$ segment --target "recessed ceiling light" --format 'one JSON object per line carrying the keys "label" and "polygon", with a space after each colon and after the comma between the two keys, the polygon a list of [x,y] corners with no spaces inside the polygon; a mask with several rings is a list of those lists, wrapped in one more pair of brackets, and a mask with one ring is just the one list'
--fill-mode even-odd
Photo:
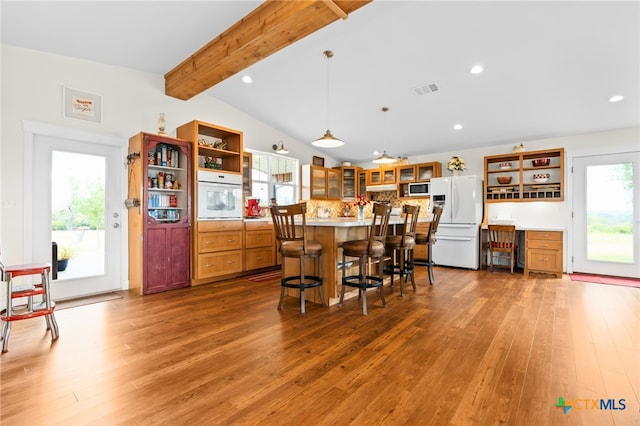
{"label": "recessed ceiling light", "polygon": [[242,78],[242,81],[247,84],[251,84],[252,82],[252,77],[248,75],[244,75]]}
{"label": "recessed ceiling light", "polygon": [[458,130],[462,129],[462,125],[460,124],[456,124],[453,126],[454,130]]}
{"label": "recessed ceiling light", "polygon": [[620,95],[614,95],[616,96],[612,96],[609,100],[609,102],[616,103],[614,102],[618,102],[624,99],[624,97]]}
{"label": "recessed ceiling light", "polygon": [[483,71],[483,67],[480,65],[476,65],[472,67],[470,71],[473,74],[478,74],[482,72]]}
{"label": "recessed ceiling light", "polygon": [[379,155],[380,153],[378,151],[374,151],[373,154],[375,156]]}

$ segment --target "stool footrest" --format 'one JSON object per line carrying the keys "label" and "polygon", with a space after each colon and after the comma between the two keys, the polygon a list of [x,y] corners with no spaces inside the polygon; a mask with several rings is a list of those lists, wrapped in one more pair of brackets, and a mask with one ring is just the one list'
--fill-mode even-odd
{"label": "stool footrest", "polygon": [[[285,287],[291,288],[295,288],[299,289],[302,284],[300,281],[302,276],[290,276],[288,277],[281,278],[281,285]],[[305,281],[309,280],[309,283],[305,282],[304,285],[305,288],[311,288],[320,286],[324,283],[320,277],[316,276],[304,275]]]}

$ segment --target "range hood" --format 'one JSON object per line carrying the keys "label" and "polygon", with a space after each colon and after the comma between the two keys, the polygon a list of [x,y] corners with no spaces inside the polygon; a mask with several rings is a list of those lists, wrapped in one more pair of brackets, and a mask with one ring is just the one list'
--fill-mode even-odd
{"label": "range hood", "polygon": [[366,191],[369,192],[374,192],[393,191],[397,191],[397,185],[395,184],[384,184],[380,185],[370,185],[366,186]]}

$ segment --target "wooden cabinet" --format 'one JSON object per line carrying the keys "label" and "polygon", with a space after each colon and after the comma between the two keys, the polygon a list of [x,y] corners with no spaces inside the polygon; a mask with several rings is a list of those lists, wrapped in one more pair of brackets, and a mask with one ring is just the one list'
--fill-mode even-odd
{"label": "wooden cabinet", "polygon": [[191,214],[192,182],[192,163],[191,142],[147,133],[140,133],[130,138],[128,159],[129,177],[128,197],[133,203],[128,212],[129,226],[129,275],[130,287],[146,294],[190,286]]}
{"label": "wooden cabinet", "polygon": [[484,158],[485,183],[485,201],[490,202],[539,201],[564,201],[564,148],[489,156]]}
{"label": "wooden cabinet", "polygon": [[364,196],[366,194],[367,176],[367,172],[364,170],[360,170],[358,173],[358,184],[357,195],[359,194]]}
{"label": "wooden cabinet", "polygon": [[242,272],[243,268],[243,220],[214,220],[212,221],[198,221],[197,226],[197,237],[194,256],[194,272],[195,278],[192,284],[197,285],[213,281],[212,278]]}
{"label": "wooden cabinet", "polygon": [[362,194],[359,189],[360,185],[359,174],[362,169],[360,167],[352,166],[342,166],[334,168],[341,171],[341,200],[355,200],[357,194]]}
{"label": "wooden cabinet", "polygon": [[248,271],[276,265],[275,248],[275,235],[272,222],[262,221],[247,221],[245,224],[245,248],[244,252],[245,262],[245,270]]}
{"label": "wooden cabinet", "polygon": [[242,161],[242,180],[243,194],[247,197],[252,197],[252,154],[248,152],[243,152]]}
{"label": "wooden cabinet", "polygon": [[422,163],[411,165],[396,166],[398,179],[398,189],[400,197],[408,197],[409,193],[408,189],[409,183],[428,182],[434,177],[441,177],[441,163],[437,162],[431,162],[427,163]]}
{"label": "wooden cabinet", "polygon": [[563,262],[563,233],[560,231],[525,231],[525,264],[524,277],[528,278],[530,272],[535,272],[553,274],[558,278],[562,278]]}
{"label": "wooden cabinet", "polygon": [[212,124],[194,120],[177,128],[177,137],[192,142],[194,147],[194,155],[193,162],[195,167],[202,168],[210,168],[220,170],[229,173],[242,174],[243,157],[243,133],[239,131]]}
{"label": "wooden cabinet", "polygon": [[340,200],[341,196],[341,171],[338,169],[330,169],[318,166],[308,164],[301,166],[301,198],[305,200],[315,199],[320,200]]}
{"label": "wooden cabinet", "polygon": [[[413,251],[415,260],[428,261],[428,244],[416,244]],[[419,222],[416,227],[416,233],[427,234],[431,227],[429,222]]]}
{"label": "wooden cabinet", "polygon": [[381,168],[367,170],[367,185],[395,184],[397,182],[396,173],[396,167],[379,167]]}

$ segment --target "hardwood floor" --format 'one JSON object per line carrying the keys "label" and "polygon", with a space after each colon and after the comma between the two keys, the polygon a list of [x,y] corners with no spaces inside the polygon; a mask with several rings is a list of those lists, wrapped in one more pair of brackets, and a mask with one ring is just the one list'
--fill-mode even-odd
{"label": "hardwood floor", "polygon": [[[369,297],[369,316],[363,317],[357,299],[347,300],[342,308],[307,304],[307,316],[300,317],[298,298],[288,297],[283,312],[277,311],[279,280],[257,283],[241,279],[146,296],[125,293],[125,298],[56,312],[61,338],[52,345],[42,318],[14,323],[7,353],[1,355],[1,425],[142,425],[243,424],[278,425],[318,424],[453,425],[640,424],[640,289],[549,278],[522,280],[522,274],[435,268],[436,285],[428,286],[425,267],[417,267],[417,294],[409,288],[405,297],[400,299],[398,286],[384,288],[389,308],[382,308],[378,297]],[[620,410],[594,409],[591,400],[613,400]],[[574,406],[565,415],[556,405],[560,396]]]}

